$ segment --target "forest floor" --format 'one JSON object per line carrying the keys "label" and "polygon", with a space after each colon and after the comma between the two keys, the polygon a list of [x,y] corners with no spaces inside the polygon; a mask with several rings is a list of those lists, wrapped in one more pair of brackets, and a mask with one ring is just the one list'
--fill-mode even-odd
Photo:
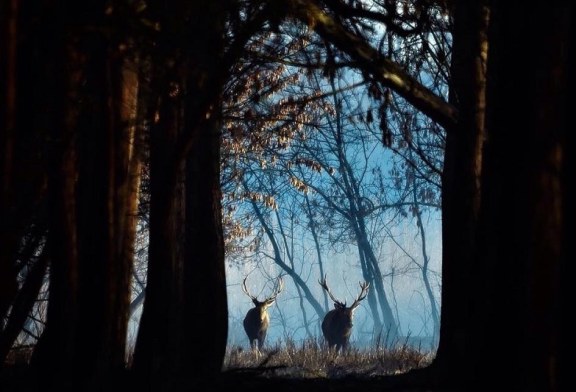
{"label": "forest floor", "polygon": [[433,388],[429,382],[427,375],[421,374],[409,374],[410,372],[401,375],[385,376],[368,376],[361,374],[348,374],[342,377],[330,378],[290,377],[267,376],[260,374],[233,373],[224,373],[219,383],[223,389],[241,392],[265,391],[270,392],[345,392],[349,391],[368,392],[449,392],[445,389]]}
{"label": "forest floor", "polygon": [[164,385],[160,388],[154,388],[148,385],[143,385],[134,377],[128,373],[116,382],[108,383],[106,387],[96,389],[79,387],[67,388],[63,385],[48,388],[44,383],[31,380],[27,369],[21,368],[5,367],[0,374],[0,392],[40,392],[56,390],[63,392],[73,391],[78,392],[114,391],[137,392],[201,392],[205,391],[252,392],[264,391],[269,392],[388,392],[457,392],[446,389],[434,388],[419,376],[412,377],[409,373],[403,375],[387,376],[370,376],[350,374],[339,378],[321,378],[278,376],[272,375],[267,371],[263,373],[259,370],[243,371],[225,371],[215,379],[209,381],[185,382],[174,380],[168,385]]}
{"label": "forest floor", "polygon": [[[405,345],[393,348],[352,349],[345,353],[334,353],[313,342],[308,342],[302,345],[288,344],[269,348],[258,355],[241,347],[230,347],[227,351],[222,372],[215,379],[200,381],[170,379],[168,383],[156,388],[144,384],[128,370],[124,371],[119,380],[106,383],[115,387],[97,390],[148,391],[171,392],[206,391],[253,392],[261,391],[272,392],[342,392],[347,391],[372,392],[448,392],[433,388],[428,367],[431,363],[435,353],[417,349]],[[45,385],[41,380],[35,380],[26,362],[4,367],[0,372],[0,392],[38,392],[46,390]],[[83,392],[85,389],[77,387],[73,391]]]}

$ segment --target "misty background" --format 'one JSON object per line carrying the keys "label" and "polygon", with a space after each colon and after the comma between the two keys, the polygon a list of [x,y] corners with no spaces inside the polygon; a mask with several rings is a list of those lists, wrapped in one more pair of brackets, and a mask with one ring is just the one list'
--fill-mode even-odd
{"label": "misty background", "polygon": [[[390,239],[382,246],[379,256],[385,266],[384,284],[390,293],[395,314],[399,321],[401,331],[400,344],[421,345],[422,350],[435,350],[434,329],[424,287],[410,255],[418,255],[417,233],[408,223],[399,229],[394,241]],[[228,345],[235,346],[250,347],[241,322],[252,305],[250,298],[242,291],[242,281],[247,276],[247,283],[250,293],[262,300],[273,292],[276,277],[283,273],[273,261],[265,260],[249,262],[242,266],[227,263],[227,274],[229,317],[229,332]],[[311,338],[322,339],[321,321],[308,304],[302,309],[301,297],[290,277],[284,277],[284,289],[278,296],[274,305],[269,309],[270,321],[266,343],[272,346],[283,343],[287,340],[299,343]],[[360,292],[359,282],[363,280],[357,252],[351,251],[347,253],[327,255],[331,262],[326,268],[327,279],[329,286],[336,298],[350,305]],[[366,301],[363,301],[355,313],[351,342],[353,347],[365,347],[379,342],[383,345],[387,337],[378,335],[382,332],[375,330],[373,319]],[[429,255],[434,278],[436,300],[440,300],[441,238],[441,224],[438,214],[431,214],[426,225],[430,243]],[[314,267],[314,260],[302,260],[302,279],[306,281],[314,295],[319,301],[323,301],[324,293],[318,282],[320,277]],[[303,322],[303,311],[310,315],[307,326]],[[329,300],[329,309],[333,309],[333,303]]]}
{"label": "misty background", "polygon": [[[394,311],[400,325],[400,336],[394,341],[388,341],[382,330],[377,330],[367,302],[363,301],[355,312],[353,333],[350,340],[353,347],[359,348],[377,345],[408,344],[426,351],[435,351],[437,347],[437,334],[425,290],[417,264],[421,245],[418,241],[418,232],[410,219],[406,219],[404,225],[396,228],[393,238],[389,238],[381,245],[379,255],[385,274],[383,281],[391,297]],[[300,344],[310,339],[323,340],[320,325],[322,320],[302,298],[292,279],[262,250],[259,254],[246,255],[246,261],[241,265],[228,259],[226,268],[229,321],[228,345],[232,347],[239,346],[246,349],[250,347],[242,323],[247,311],[253,306],[252,301],[242,290],[242,283],[245,277],[249,291],[261,301],[272,294],[279,276],[283,276],[284,288],[268,311],[271,320],[266,340],[266,347],[282,345],[289,341]],[[350,305],[360,292],[359,282],[364,281],[357,253],[352,249],[347,252],[324,256],[330,260],[325,269],[328,284],[336,298]],[[430,213],[426,220],[425,228],[429,244],[430,272],[433,277],[435,298],[439,304],[441,287],[441,222],[439,213]],[[324,292],[317,281],[322,277],[318,274],[317,261],[304,253],[297,268],[317,300],[324,304]],[[142,302],[139,302],[131,317],[128,338],[130,348],[135,344]],[[328,298],[326,312],[334,307],[332,301]],[[139,296],[135,289],[133,299]]]}

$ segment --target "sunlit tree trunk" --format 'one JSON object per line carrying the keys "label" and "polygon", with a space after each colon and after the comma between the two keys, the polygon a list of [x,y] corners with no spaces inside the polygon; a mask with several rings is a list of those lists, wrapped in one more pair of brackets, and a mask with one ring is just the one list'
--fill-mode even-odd
{"label": "sunlit tree trunk", "polygon": [[[135,192],[129,172],[137,155],[134,151],[134,101],[124,94],[128,89],[136,97],[135,77],[129,78],[120,48],[119,34],[113,39],[103,32],[112,25],[103,2],[97,0],[79,5],[64,4],[66,12],[57,6],[50,8],[44,23],[55,23],[55,32],[39,47],[47,60],[46,72],[51,78],[47,85],[51,88],[54,105],[47,123],[54,127],[51,134],[53,160],[48,184],[51,196],[48,244],[51,250],[50,288],[46,329],[36,350],[34,363],[50,385],[57,387],[99,388],[111,381],[116,372],[124,369],[132,259],[124,255],[132,245],[123,241],[130,238],[127,213]],[[80,21],[97,28],[75,29],[71,20]]]}
{"label": "sunlit tree trunk", "polygon": [[[138,64],[138,58],[132,61],[126,61],[122,66],[122,79],[120,85],[123,89],[120,93],[120,120],[124,136],[121,140],[121,149],[124,162],[115,169],[119,171],[116,177],[121,178],[125,177],[124,182],[119,191],[124,195],[121,199],[123,203],[119,212],[121,220],[118,224],[121,233],[118,246],[119,260],[122,270],[117,276],[119,287],[130,287],[134,268],[139,206],[141,188],[144,147],[144,135],[143,128],[138,122],[138,110],[139,84],[137,68]],[[116,302],[116,321],[115,332],[118,339],[122,338],[121,353],[126,356],[126,342],[128,323],[133,312],[131,300],[131,291],[127,290],[121,300]]]}
{"label": "sunlit tree trunk", "polygon": [[104,37],[96,37],[89,40],[90,52],[84,89],[87,96],[93,99],[89,114],[83,115],[79,131],[80,171],[78,183],[79,199],[78,209],[79,223],[78,227],[80,258],[80,316],[78,328],[82,331],[78,340],[78,356],[86,366],[90,382],[109,379],[112,373],[124,369],[130,290],[130,281],[133,262],[130,251],[133,247],[135,222],[128,208],[137,198],[137,188],[138,174],[130,171],[138,168],[138,154],[135,148],[135,115],[137,82],[132,70],[128,69],[121,56]]}

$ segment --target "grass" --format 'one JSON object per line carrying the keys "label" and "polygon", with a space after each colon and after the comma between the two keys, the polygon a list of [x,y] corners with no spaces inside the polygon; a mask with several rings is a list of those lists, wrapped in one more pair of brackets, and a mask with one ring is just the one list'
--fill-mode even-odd
{"label": "grass", "polygon": [[259,355],[240,346],[234,346],[227,349],[223,370],[227,372],[257,372],[267,377],[306,378],[336,379],[348,376],[367,377],[401,374],[413,369],[422,368],[428,366],[434,357],[435,353],[418,350],[406,344],[398,345],[393,348],[387,348],[379,346],[363,349],[351,347],[347,352],[337,353],[324,347],[323,343],[313,339],[309,339],[299,344],[289,341],[264,349]]}
{"label": "grass", "polygon": [[[432,362],[435,352],[415,348],[407,343],[397,344],[392,348],[388,348],[379,344],[369,348],[357,348],[353,346],[347,351],[342,353],[337,353],[326,348],[323,341],[315,339],[309,339],[299,343],[292,340],[287,340],[265,348],[259,355],[241,346],[231,346],[227,348],[223,366],[223,373],[250,374],[268,378],[337,379],[352,376],[359,378],[369,378],[373,376],[397,375],[415,369],[426,367]],[[22,347],[21,349],[11,351],[6,361],[6,365],[27,366],[32,352],[32,347]]]}
{"label": "grass", "polygon": [[[209,384],[202,384],[203,380],[171,379],[168,387],[173,391],[181,392],[203,390],[233,390],[237,392],[271,391],[278,392],[325,392],[347,392],[360,389],[364,392],[380,392],[384,391],[407,392],[441,391],[429,388],[428,379],[405,379],[387,376],[407,373],[411,370],[428,367],[436,353],[419,350],[408,344],[398,344],[392,349],[377,345],[370,348],[359,348],[352,346],[346,353],[338,353],[328,350],[320,340],[310,339],[299,343],[289,340],[266,348],[258,355],[242,346],[231,346],[227,349],[221,374],[215,379],[208,380]],[[0,390],[8,392],[37,392],[42,389],[34,383],[28,385],[31,379],[27,369],[31,348],[12,351],[4,372],[0,372]],[[129,370],[118,383],[123,390],[140,390],[132,387],[138,383]],[[405,376],[413,377],[410,373]]]}

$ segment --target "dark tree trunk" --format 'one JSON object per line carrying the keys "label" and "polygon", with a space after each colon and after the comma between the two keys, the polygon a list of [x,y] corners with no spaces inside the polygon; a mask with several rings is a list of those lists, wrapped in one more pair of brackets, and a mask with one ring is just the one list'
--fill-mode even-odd
{"label": "dark tree trunk", "polygon": [[169,390],[178,382],[178,368],[180,361],[180,329],[183,304],[182,271],[183,267],[182,238],[184,231],[184,163],[176,157],[177,147],[180,143],[183,131],[182,74],[177,71],[183,67],[182,53],[177,49],[182,43],[182,23],[186,16],[182,8],[182,2],[172,3],[172,7],[166,9],[162,1],[154,1],[150,3],[152,14],[158,18],[161,29],[155,49],[151,53],[150,85],[151,103],[149,118],[154,119],[150,127],[149,149],[150,153],[150,215],[147,282],[145,292],[145,297],[134,354],[133,368],[143,388]]}
{"label": "dark tree trunk", "polygon": [[150,213],[148,265],[146,293],[134,355],[133,367],[142,383],[147,389],[166,388],[173,380],[178,362],[180,314],[183,305],[181,275],[182,265],[181,239],[183,230],[183,164],[175,165],[174,152],[181,126],[180,109],[180,97],[170,97],[167,91],[161,91],[158,87],[181,82],[168,79],[164,84],[161,75],[155,75],[157,80],[153,89],[157,94],[160,90],[159,121],[152,125],[150,139]]}
{"label": "dark tree trunk", "polygon": [[441,313],[440,341],[434,365],[439,368],[442,383],[460,385],[471,379],[475,367],[467,365],[471,355],[471,331],[473,318],[472,297],[476,294],[472,281],[476,268],[474,261],[476,235],[480,201],[480,181],[484,135],[485,85],[488,12],[482,1],[459,1],[455,3],[453,43],[451,100],[459,109],[459,118],[456,126],[447,130],[444,169],[442,181],[442,233],[443,237]]}
{"label": "dark tree trunk", "polygon": [[[50,290],[45,329],[34,351],[33,363],[40,372],[47,385],[51,385],[58,380],[70,380],[75,377],[68,377],[74,364],[74,355],[76,332],[78,293],[78,263],[75,226],[76,220],[76,203],[75,180],[77,174],[75,152],[69,142],[61,147],[62,151],[59,157],[55,157],[48,184],[51,190],[49,199],[50,205],[48,245],[51,259],[50,272]],[[71,136],[67,129],[63,126],[64,132],[63,138],[69,140]]]}
{"label": "dark tree trunk", "polygon": [[34,363],[47,383],[53,387],[98,389],[110,381],[115,372],[124,368],[132,260],[124,256],[125,246],[127,210],[131,197],[129,172],[132,137],[127,122],[123,122],[122,108],[126,103],[121,92],[128,86],[124,81],[122,55],[118,52],[120,32],[112,38],[104,32],[112,25],[103,2],[97,0],[92,2],[58,4],[44,10],[40,18],[49,33],[39,39],[37,51],[42,54],[46,80],[39,84],[48,91],[49,102],[42,102],[46,109],[49,139],[52,144],[48,186],[51,195],[48,243],[51,251],[50,290],[46,328],[34,354]]}
{"label": "dark tree trunk", "polygon": [[[81,114],[78,129],[79,173],[78,184],[78,228],[77,226],[79,253],[79,301],[78,338],[76,346],[76,357],[83,366],[75,371],[84,371],[89,383],[95,382],[90,374],[96,370],[108,367],[102,362],[107,355],[106,350],[112,350],[108,329],[112,322],[107,294],[112,277],[108,272],[109,264],[116,262],[111,241],[114,231],[113,202],[111,184],[114,180],[112,162],[114,158],[113,131],[111,120],[111,109],[107,105],[107,99],[111,99],[110,84],[106,61],[108,54],[107,44],[103,36],[82,37],[82,45],[92,50],[81,55],[88,57],[84,68],[85,75],[83,83],[82,96],[90,103],[90,111]],[[118,293],[111,291],[110,298],[115,297]]]}
{"label": "dark tree trunk", "polygon": [[18,27],[17,21],[18,7],[18,1],[3,1],[0,5],[0,320],[7,316],[8,310],[16,294],[17,288],[15,260],[18,236],[17,226],[8,223],[14,222],[14,173],[16,165],[14,154],[16,131],[16,72],[17,54],[16,50],[18,39],[17,33]]}
{"label": "dark tree trunk", "polygon": [[78,336],[77,351],[78,360],[86,371],[87,383],[93,384],[110,379],[114,373],[124,368],[130,294],[130,283],[133,262],[129,251],[133,244],[125,243],[125,239],[133,238],[134,222],[129,215],[128,208],[136,196],[132,184],[137,178],[129,173],[132,165],[137,165],[138,155],[134,153],[134,128],[126,111],[135,105],[125,94],[125,90],[131,90],[133,97],[136,93],[134,82],[125,80],[125,65],[120,55],[115,49],[116,45],[103,36],[87,37],[86,47],[91,49],[87,54],[86,75],[83,92],[89,104],[81,118],[79,129],[80,170],[78,184],[78,227],[80,270],[80,288],[78,329],[83,332]]}
{"label": "dark tree trunk", "polygon": [[[568,138],[573,129],[569,99],[573,87],[568,84],[574,69],[574,27],[576,7],[553,3],[547,5],[544,13],[540,8],[520,7],[502,2],[493,5],[488,72],[487,140],[485,146],[482,196],[474,286],[474,316],[470,331],[471,337],[482,337],[474,340],[474,361],[479,374],[475,377],[480,385],[488,385],[487,373],[517,390],[556,391],[562,390],[558,378],[562,347],[565,343],[558,332],[565,310],[558,306],[564,301],[561,295],[565,282],[561,274],[569,261],[566,242],[570,240],[566,227],[567,212],[574,199],[565,199],[568,182],[566,159],[569,149]],[[527,61],[526,54],[533,53],[536,47],[538,54]]]}
{"label": "dark tree trunk", "polygon": [[224,264],[219,175],[219,156],[220,140],[219,127],[221,93],[227,69],[223,68],[225,1],[178,2],[169,10],[162,10],[163,39],[168,48],[179,47],[180,51],[159,53],[159,61],[173,60],[175,72],[169,72],[160,86],[167,88],[160,100],[159,123],[153,127],[151,143],[151,194],[148,284],[134,361],[135,369],[148,387],[170,388],[174,386],[199,382],[217,374],[221,371],[227,339],[227,325],[228,321]]}
{"label": "dark tree trunk", "polygon": [[[571,126],[568,96],[574,85],[574,6],[549,4],[544,13],[540,8],[520,7],[506,3],[495,3],[490,6],[489,19],[484,8],[461,1],[455,13],[453,89],[460,112],[459,125],[448,134],[443,190],[444,243],[441,340],[435,364],[442,384],[484,389],[493,387],[496,379],[500,388],[517,390],[560,391],[565,377],[565,297],[567,264],[574,252],[568,244],[568,228],[573,228],[574,200],[568,189],[569,176],[574,174],[573,159],[574,141],[568,137]],[[486,95],[482,91],[484,82],[481,50],[485,35],[484,20],[489,20]],[[537,48],[538,56],[529,56]]]}
{"label": "dark tree trunk", "polygon": [[224,246],[221,211],[220,170],[220,121],[209,121],[200,131],[201,135],[191,150],[186,169],[186,218],[184,280],[184,296],[185,302],[181,324],[184,350],[182,366],[189,371],[192,369],[196,376],[215,376],[221,371],[226,347],[228,332],[228,320],[226,282],[224,258]]}
{"label": "dark tree trunk", "polygon": [[33,354],[32,364],[39,373],[35,379],[50,387],[61,386],[66,383],[73,384],[75,380],[74,365],[74,355],[78,314],[78,260],[76,227],[77,219],[76,179],[78,174],[75,135],[77,125],[78,109],[73,103],[78,99],[78,88],[82,75],[78,62],[78,51],[70,45],[64,30],[66,23],[62,10],[57,7],[45,9],[37,4],[37,8],[30,18],[39,21],[28,32],[32,38],[24,59],[35,65],[33,76],[38,94],[33,94],[31,88],[24,91],[31,94],[32,102],[44,109],[29,123],[49,139],[48,188],[48,233],[47,244],[51,262],[46,326]]}
{"label": "dark tree trunk", "polygon": [[43,214],[46,174],[46,165],[44,151],[47,138],[34,125],[34,116],[30,116],[30,109],[40,102],[31,100],[40,85],[45,85],[30,68],[20,66],[34,59],[30,52],[33,44],[26,21],[29,16],[28,8],[15,1],[5,1],[0,4],[0,319],[7,317],[9,309],[16,297],[18,288],[17,277],[22,267],[22,258],[19,254],[23,242],[22,238],[40,226],[45,227],[46,218]]}

